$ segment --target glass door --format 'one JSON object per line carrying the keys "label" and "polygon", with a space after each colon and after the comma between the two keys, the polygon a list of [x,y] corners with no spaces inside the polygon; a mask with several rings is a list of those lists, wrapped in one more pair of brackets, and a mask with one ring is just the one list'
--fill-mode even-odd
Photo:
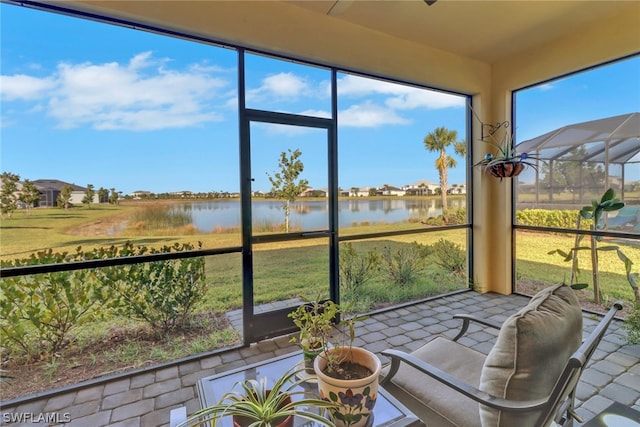
{"label": "glass door", "polygon": [[332,209],[337,210],[337,189],[332,178],[329,153],[332,147],[333,123],[330,119],[246,109],[244,135],[249,143],[243,145],[245,160],[249,169],[243,199],[245,214],[243,219],[244,251],[243,267],[244,323],[244,338],[247,343],[293,331],[294,327],[287,314],[306,300],[335,298],[334,288],[337,281],[333,268],[337,255],[336,226],[331,214]]}

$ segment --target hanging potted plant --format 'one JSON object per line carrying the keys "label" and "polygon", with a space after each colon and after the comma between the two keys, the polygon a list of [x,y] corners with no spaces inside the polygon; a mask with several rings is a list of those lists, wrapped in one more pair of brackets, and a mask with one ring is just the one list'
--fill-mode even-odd
{"label": "hanging potted plant", "polygon": [[[277,379],[272,387],[268,387],[267,378],[249,379],[236,383],[233,388],[240,386],[240,391],[230,391],[223,395],[218,403],[196,412],[178,426],[215,426],[221,417],[232,416],[234,427],[294,427],[293,418],[298,417],[311,421],[322,427],[335,427],[334,423],[323,415],[325,409],[331,410],[335,404],[319,398],[314,394],[304,390],[300,385],[305,380],[296,380],[297,373],[296,369],[290,369]],[[301,399],[293,399],[294,396],[301,396]]]}
{"label": "hanging potted plant", "polygon": [[300,331],[298,337],[292,337],[290,341],[299,345],[303,353],[304,369],[304,373],[308,376],[315,376],[313,367],[316,356],[323,350],[323,338],[329,335],[333,329],[335,320],[340,308],[331,300],[324,301],[316,300],[301,305],[295,310],[288,314]]}
{"label": "hanging potted plant", "polygon": [[524,170],[527,165],[535,169],[537,168],[535,161],[537,160],[525,152],[518,154],[512,146],[511,138],[507,137],[503,145],[495,144],[491,143],[498,148],[497,154],[487,153],[483,159],[474,166],[483,166],[485,171],[496,177],[501,179],[506,178],[512,178],[517,176]]}
{"label": "hanging potted plant", "polygon": [[482,160],[473,166],[483,166],[485,171],[498,178],[512,178],[517,176],[528,166],[537,170],[538,158],[526,152],[518,153],[515,148],[513,137],[508,131],[510,125],[508,121],[500,122],[494,125],[482,122],[476,114],[474,110],[470,107],[471,111],[481,124],[481,140],[489,144],[494,147],[493,152],[487,153]]}
{"label": "hanging potted plant", "polygon": [[381,362],[375,354],[363,348],[352,345],[355,338],[355,323],[364,318],[354,316],[338,324],[331,335],[323,335],[323,351],[315,358],[314,367],[320,395],[323,399],[337,406],[329,409],[335,424],[341,427],[360,427],[365,426],[371,415],[377,398]]}

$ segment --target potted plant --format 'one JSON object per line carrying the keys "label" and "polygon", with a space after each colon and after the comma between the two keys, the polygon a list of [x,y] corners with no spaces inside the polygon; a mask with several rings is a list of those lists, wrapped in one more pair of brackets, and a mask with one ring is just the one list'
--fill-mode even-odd
{"label": "potted plant", "polygon": [[[326,400],[320,399],[314,394],[304,390],[300,385],[304,380],[296,380],[297,370],[290,369],[277,379],[272,387],[268,386],[267,378],[249,379],[236,383],[233,387],[240,386],[241,390],[237,391],[232,390],[223,395],[218,403],[195,413],[178,426],[189,426],[200,425],[215,426],[219,419],[225,416],[232,416],[234,427],[293,427],[293,417],[303,418],[324,427],[336,427],[330,419],[323,416],[324,409],[331,409],[337,405]],[[299,399],[294,400],[293,396],[303,396]]]}
{"label": "potted plant", "polygon": [[316,357],[323,349],[324,345],[324,339],[329,336],[334,327],[334,320],[337,316],[339,311],[339,306],[330,300],[324,301],[315,300],[301,305],[295,310],[288,315],[299,329],[299,333],[298,337],[292,337],[290,341],[299,345],[302,349],[304,361],[305,373],[310,375],[314,374],[313,364]]}
{"label": "potted plant", "polygon": [[[489,144],[494,147],[493,151],[486,154],[482,160],[473,166],[483,166],[485,171],[500,179],[516,177],[528,166],[537,170],[537,161],[539,161],[536,157],[525,152],[519,154],[515,149],[513,137],[508,131],[510,125],[508,121],[500,122],[494,125],[485,123],[481,121],[473,109],[470,107],[471,111],[481,124],[481,140]],[[500,130],[504,131],[502,137],[499,136]]]}
{"label": "potted plant", "polygon": [[[381,364],[377,356],[364,348],[353,346],[353,341],[355,337],[355,323],[364,317],[353,316],[339,323],[330,334],[326,334],[322,336],[323,347],[322,352],[315,358],[314,369],[317,379],[319,392],[321,397],[335,406],[329,410],[337,426],[346,427],[361,427],[365,425],[370,417],[376,402]],[[337,307],[338,312],[342,311]]]}

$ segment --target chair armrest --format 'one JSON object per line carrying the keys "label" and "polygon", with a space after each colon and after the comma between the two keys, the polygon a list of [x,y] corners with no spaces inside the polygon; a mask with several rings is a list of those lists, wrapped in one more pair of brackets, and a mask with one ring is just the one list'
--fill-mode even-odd
{"label": "chair armrest", "polygon": [[466,314],[457,314],[452,317],[455,319],[462,319],[463,323],[460,331],[451,341],[456,341],[460,338],[467,332],[470,322],[472,321],[488,327],[500,330],[501,324],[491,320],[479,318],[475,316]]}
{"label": "chair armrest", "polygon": [[464,395],[484,405],[494,408],[511,412],[526,412],[536,410],[541,408],[548,403],[548,398],[535,400],[519,401],[509,400],[493,396],[480,390],[476,387],[471,385],[412,355],[401,351],[389,349],[382,351],[382,354],[391,358],[391,366],[389,372],[380,383],[384,388],[384,384],[391,380],[398,370],[401,362],[406,363],[442,383]]}

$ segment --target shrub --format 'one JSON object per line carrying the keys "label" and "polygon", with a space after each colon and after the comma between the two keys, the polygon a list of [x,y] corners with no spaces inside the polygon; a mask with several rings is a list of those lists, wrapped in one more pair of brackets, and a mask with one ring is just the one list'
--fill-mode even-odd
{"label": "shrub", "polygon": [[428,252],[428,248],[415,242],[409,245],[399,245],[395,250],[387,246],[383,248],[382,253],[380,257],[381,271],[387,275],[395,284],[403,286],[412,283],[420,272],[424,270],[425,266],[425,256]]}
{"label": "shrub", "polygon": [[376,252],[372,250],[364,254],[359,254],[353,247],[351,243],[343,243],[340,248],[340,260],[339,264],[340,278],[340,284],[344,291],[351,294],[356,294],[360,287],[373,277],[377,269],[378,259],[379,258]]}
{"label": "shrub", "polygon": [[[578,216],[576,211],[572,210],[556,210],[534,209],[524,209],[516,212],[516,220],[518,224],[534,226],[574,229],[576,228],[577,218]],[[588,225],[582,224],[581,229],[589,229]]]}
{"label": "shrub", "polygon": [[[18,346],[24,355],[34,358],[56,352],[68,344],[70,332],[76,327],[102,316],[105,312],[99,309],[109,298],[109,293],[96,278],[94,270],[77,270],[4,278],[0,279],[0,333],[3,339]],[[33,254],[28,258],[20,260],[2,262],[2,267],[9,267],[77,261],[84,258],[84,254],[79,247],[75,254],[55,253],[51,249]]]}
{"label": "shrub", "polygon": [[632,311],[625,320],[624,329],[626,330],[627,334],[626,340],[628,344],[640,344],[640,302],[635,302]]}
{"label": "shrub", "polygon": [[421,221],[424,224],[434,226],[452,225],[459,224],[463,224],[467,222],[466,209],[462,208],[463,209],[449,210],[445,211],[443,215],[439,215],[438,217],[430,217],[425,220]]}
{"label": "shrub", "polygon": [[[146,322],[156,331],[163,332],[187,325],[195,304],[204,297],[208,288],[205,279],[204,257],[195,257],[113,267],[101,269],[101,277],[105,284],[113,290],[115,295],[115,304],[124,314]],[[149,249],[145,246],[134,247],[128,242],[120,251],[114,247],[96,253],[97,257],[127,256],[195,250],[194,246],[188,243]]]}
{"label": "shrub", "polygon": [[462,209],[451,210],[447,210],[443,215],[444,223],[447,225],[463,224],[467,222],[466,209],[462,208]]}
{"label": "shrub", "polygon": [[455,275],[459,276],[464,274],[466,269],[466,252],[461,247],[461,246],[445,239],[441,239],[432,245],[434,260],[435,263],[448,271],[450,271]]}

